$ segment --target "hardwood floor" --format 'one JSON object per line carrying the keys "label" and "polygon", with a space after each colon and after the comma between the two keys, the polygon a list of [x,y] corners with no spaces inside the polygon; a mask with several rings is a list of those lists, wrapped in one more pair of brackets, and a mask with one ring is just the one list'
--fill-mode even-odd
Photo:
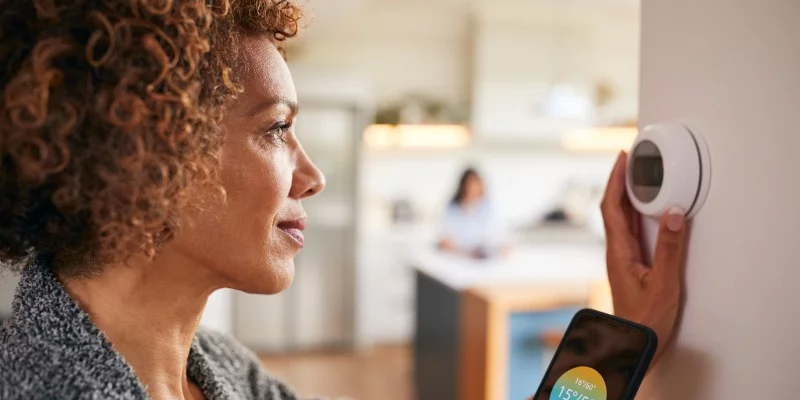
{"label": "hardwood floor", "polygon": [[333,400],[341,399],[366,400],[412,400],[411,349],[402,346],[390,347],[386,346],[362,353],[337,353],[266,356],[261,357],[265,367],[271,374],[285,381],[303,397],[320,396]]}

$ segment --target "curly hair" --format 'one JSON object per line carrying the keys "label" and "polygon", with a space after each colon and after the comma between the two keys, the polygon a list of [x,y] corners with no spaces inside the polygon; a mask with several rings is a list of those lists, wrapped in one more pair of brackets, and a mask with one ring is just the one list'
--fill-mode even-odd
{"label": "curly hair", "polygon": [[0,263],[19,270],[33,257],[47,256],[69,261],[59,263],[66,273],[89,273],[107,263],[123,262],[136,253],[151,257],[182,229],[178,217],[196,205],[191,194],[201,187],[224,194],[219,179],[219,155],[223,139],[220,125],[225,106],[241,92],[237,79],[237,41],[241,33],[270,35],[277,45],[298,32],[302,9],[290,0],[0,0],[0,215]]}

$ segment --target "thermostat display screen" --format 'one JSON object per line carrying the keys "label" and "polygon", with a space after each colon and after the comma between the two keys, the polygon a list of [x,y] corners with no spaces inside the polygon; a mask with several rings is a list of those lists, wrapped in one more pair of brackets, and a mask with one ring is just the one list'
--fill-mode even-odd
{"label": "thermostat display screen", "polygon": [[636,156],[634,160],[632,171],[633,175],[633,184],[639,186],[661,187],[663,180],[663,161],[661,156]]}

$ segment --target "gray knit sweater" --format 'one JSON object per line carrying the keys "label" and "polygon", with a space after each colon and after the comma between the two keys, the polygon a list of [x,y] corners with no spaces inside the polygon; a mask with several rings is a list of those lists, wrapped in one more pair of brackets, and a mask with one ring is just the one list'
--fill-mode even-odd
{"label": "gray knit sweater", "polygon": [[[50,269],[40,263],[26,269],[17,290],[10,319],[5,322],[0,332],[0,399],[149,399],[145,387],[137,378],[131,366],[113,348],[102,332],[93,324],[89,317],[67,293]],[[220,334],[201,329],[194,339],[189,356],[187,373],[190,379],[198,385],[208,400],[234,399],[293,400],[297,398],[285,385],[266,374],[254,354],[237,342]]]}

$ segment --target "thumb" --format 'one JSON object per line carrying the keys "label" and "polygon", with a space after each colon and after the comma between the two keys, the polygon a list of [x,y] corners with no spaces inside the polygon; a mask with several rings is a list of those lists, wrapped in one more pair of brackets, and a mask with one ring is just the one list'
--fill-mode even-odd
{"label": "thumb", "polygon": [[654,273],[662,276],[671,276],[678,277],[682,266],[684,262],[685,251],[687,243],[687,226],[683,210],[679,208],[672,208],[661,218],[657,241],[653,259],[653,263],[652,268]]}

